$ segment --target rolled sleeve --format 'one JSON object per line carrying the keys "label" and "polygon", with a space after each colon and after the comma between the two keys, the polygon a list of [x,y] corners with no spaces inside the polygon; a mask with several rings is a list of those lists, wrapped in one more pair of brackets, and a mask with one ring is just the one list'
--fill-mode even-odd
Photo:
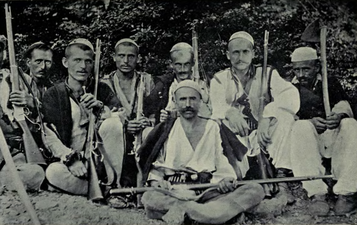
{"label": "rolled sleeve", "polygon": [[44,144],[46,148],[50,150],[54,157],[62,159],[61,160],[62,163],[65,159],[67,155],[71,153],[72,149],[64,145],[58,137],[57,135],[52,129],[48,128],[48,124],[45,123],[44,129],[45,133],[45,134],[42,139]]}

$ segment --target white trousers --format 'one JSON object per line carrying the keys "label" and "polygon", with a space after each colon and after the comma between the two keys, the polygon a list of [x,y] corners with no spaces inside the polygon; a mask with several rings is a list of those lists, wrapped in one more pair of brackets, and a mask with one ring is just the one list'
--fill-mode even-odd
{"label": "white trousers", "polygon": [[[290,141],[291,129],[295,121],[294,115],[286,111],[281,111],[277,117],[276,116],[277,122],[268,129],[271,135],[271,143],[267,147],[267,151],[270,155],[273,160],[273,165],[278,168],[292,169],[290,159],[289,149]],[[243,137],[237,135],[237,137],[248,149],[247,153],[239,164],[243,177],[245,175],[249,168],[247,156],[254,156],[260,153],[260,149],[255,129],[249,136]],[[226,125],[229,123],[225,123]]]}
{"label": "white trousers", "polygon": [[[124,141],[123,126],[119,118],[120,117],[111,117],[104,120],[100,127],[98,132],[103,142],[104,147],[104,151],[100,153],[102,153],[104,157],[104,163],[106,166],[107,176],[114,176],[113,171],[109,169],[109,164],[113,169],[117,176],[117,184],[119,184],[121,176],[124,153],[125,152]],[[73,175],[64,164],[60,162],[56,162],[49,165],[46,171],[46,177],[51,185],[62,190],[73,194],[82,195],[86,195],[88,192],[88,183],[87,179],[78,178]]]}
{"label": "white trousers", "polygon": [[[357,192],[357,168],[356,164],[357,156],[357,121],[351,118],[347,118],[342,120],[339,127],[333,130],[327,130],[323,133],[319,135],[311,122],[307,120],[302,120],[296,121],[293,127],[291,135],[291,163],[294,175],[295,176],[304,176],[325,175],[325,169],[322,165],[322,157],[331,158],[332,173],[337,180],[337,182],[333,189],[334,193],[345,195]],[[327,185],[321,180],[315,180],[313,181],[307,181],[303,182],[303,186],[308,193],[308,197],[318,194],[318,195],[327,193]]]}

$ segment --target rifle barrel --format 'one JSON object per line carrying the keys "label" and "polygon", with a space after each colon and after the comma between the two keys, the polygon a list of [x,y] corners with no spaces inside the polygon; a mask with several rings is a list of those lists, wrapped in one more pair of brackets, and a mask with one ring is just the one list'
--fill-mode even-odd
{"label": "rifle barrel", "polygon": [[[247,184],[253,183],[264,184],[287,182],[309,181],[319,179],[325,179],[334,178],[333,175],[325,175],[321,176],[313,176],[295,177],[275,178],[265,179],[249,180],[237,181],[237,186],[241,186]],[[112,195],[127,194],[131,194],[142,193],[146,191],[152,191],[158,189],[154,187],[139,187],[137,188],[130,188],[114,189],[110,190],[110,194]],[[172,189],[185,189],[190,190],[205,189],[209,188],[218,187],[218,183],[205,183],[203,184],[191,184],[193,185],[183,184],[174,185],[173,184]]]}

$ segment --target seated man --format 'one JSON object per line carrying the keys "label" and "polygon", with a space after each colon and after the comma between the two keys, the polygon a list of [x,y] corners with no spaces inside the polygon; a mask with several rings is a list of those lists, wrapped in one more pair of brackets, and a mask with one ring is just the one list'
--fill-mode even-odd
{"label": "seated man", "polygon": [[[212,104],[212,118],[221,121],[233,132],[241,143],[245,146],[246,152],[245,158],[241,161],[241,166],[243,177],[249,176],[245,174],[255,170],[249,170],[250,165],[249,158],[260,154],[260,152],[267,152],[272,159],[272,163],[277,169],[276,173],[278,177],[289,176],[291,172],[290,158],[287,152],[289,142],[288,139],[294,121],[294,117],[299,108],[299,95],[297,89],[290,83],[284,80],[275,69],[268,67],[266,76],[262,78],[262,67],[251,63],[254,56],[254,40],[251,35],[244,31],[240,31],[233,34],[228,41],[227,57],[231,64],[231,67],[215,74],[211,82],[210,93],[210,97]],[[281,192],[288,197],[288,202],[292,203],[294,200],[293,196],[288,192],[286,183],[279,183]],[[250,177],[257,178],[250,175]]]}
{"label": "seated man", "polygon": [[[168,102],[166,108],[161,110],[160,119],[160,123],[166,120],[169,113],[176,113],[175,103],[173,101],[173,91],[178,84],[182,81],[187,80],[194,80],[193,67],[195,63],[194,59],[194,55],[192,46],[184,42],[179,42],[172,47],[170,51],[170,65],[174,74],[174,78],[171,83],[168,92]],[[198,115],[205,118],[210,118],[211,114],[211,107],[209,99],[209,90],[205,81],[200,78],[197,82],[200,87],[202,95],[202,102],[199,113]]]}
{"label": "seated man", "polygon": [[[237,173],[229,163],[227,158],[223,155],[222,141],[220,137],[220,129],[218,124],[211,120],[197,117],[202,96],[200,87],[194,81],[186,80],[179,83],[173,91],[175,104],[180,116],[174,122],[171,118],[165,122],[165,130],[153,148],[151,144],[155,130],[151,132],[139,151],[140,157],[144,158],[140,162],[143,169],[143,177],[147,179],[149,186],[158,187],[158,191],[151,191],[144,193],[142,200],[149,218],[161,218],[168,222],[183,222],[184,215],[195,221],[202,223],[223,223],[259,204],[264,197],[264,192],[261,186],[254,183],[237,188],[233,183],[237,178]],[[173,197],[181,194],[170,191],[172,183],[211,183],[219,183],[219,188],[209,192],[201,198],[197,198],[198,202],[192,200],[186,201]],[[195,191],[191,197],[195,200]]]}
{"label": "seated man", "polygon": [[84,156],[84,150],[88,129],[90,110],[93,109],[93,113],[98,116],[103,115],[97,124],[98,130],[98,145],[103,144],[103,148],[99,148],[103,157],[107,178],[106,182],[115,186],[120,186],[121,162],[124,153],[119,150],[117,140],[122,136],[120,118],[117,116],[106,116],[105,109],[114,109],[119,107],[119,101],[108,86],[103,83],[99,83],[98,90],[98,95],[96,99],[91,92],[94,86],[94,82],[90,80],[90,76],[93,70],[93,64],[94,50],[92,45],[88,40],[80,38],[69,43],[65,50],[65,56],[62,60],[63,65],[67,68],[68,76],[64,82],[58,84],[51,88],[46,92],[44,97],[43,108],[45,127],[45,135],[43,135],[43,141],[46,146],[52,153],[57,162],[51,163],[46,170],[46,177],[50,186],[55,189],[78,195],[88,195],[88,163]]}
{"label": "seated man", "polygon": [[[38,191],[45,178],[44,171],[42,167],[36,164],[30,164],[26,162],[26,158],[23,152],[21,132],[16,126],[15,122],[11,122],[8,116],[4,111],[2,105],[0,105],[0,127],[3,132],[12,155],[15,164],[20,177],[26,189],[33,191]],[[5,163],[2,153],[0,151],[0,185],[6,185],[7,190],[16,190],[16,187],[14,186],[13,179],[9,170]],[[4,57],[5,50],[6,46],[6,39],[2,34],[0,37],[0,68],[1,68]],[[9,71],[6,69],[1,69],[1,75],[9,79]],[[3,94],[4,93],[3,87],[7,87],[7,83],[3,86],[0,86],[1,90],[0,91]],[[4,94],[0,96],[4,99]],[[6,98],[4,102],[7,102],[8,98]]]}
{"label": "seated man", "polygon": [[[339,196],[334,209],[336,215],[340,215],[348,213],[357,208],[357,180],[354,176],[357,172],[357,168],[355,165],[357,154],[356,148],[357,144],[357,122],[353,118],[353,114],[346,95],[337,79],[329,75],[328,82],[329,100],[333,111],[328,115],[325,114],[323,102],[322,82],[322,78],[320,74],[320,64],[315,50],[309,47],[301,47],[294,50],[291,57],[295,77],[292,81],[298,89],[300,93],[301,107],[298,113],[299,120],[295,122],[292,130],[291,149],[291,157],[292,169],[295,176],[324,175],[326,170],[322,164],[322,158],[326,158],[331,160],[331,172],[336,177],[337,181],[333,188],[333,192]],[[321,180],[316,180],[302,183],[312,201],[310,207],[309,212],[315,215],[326,215],[329,211],[329,206],[326,201],[327,185]]]}

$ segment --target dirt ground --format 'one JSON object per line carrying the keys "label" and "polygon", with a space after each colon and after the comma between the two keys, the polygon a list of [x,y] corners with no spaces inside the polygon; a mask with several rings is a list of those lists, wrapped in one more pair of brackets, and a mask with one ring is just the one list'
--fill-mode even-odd
{"label": "dirt ground", "polygon": [[[144,209],[122,209],[120,210],[111,208],[105,205],[100,205],[92,203],[83,197],[45,191],[38,193],[29,193],[29,196],[35,208],[41,224],[46,225],[72,225],[119,224],[123,225],[156,224],[167,224],[160,220],[151,220],[146,218]],[[308,215],[307,208],[308,203],[307,198],[300,186],[299,187],[293,191],[296,201],[293,205],[285,207],[279,216],[280,212],[275,212],[269,215],[258,215],[248,214],[240,221],[233,220],[232,224],[357,224],[357,215],[353,214],[348,216],[334,216],[331,210],[331,215],[324,217],[315,217]],[[16,192],[7,191],[3,186],[0,191],[0,225],[27,224],[32,224],[28,213],[27,213]],[[328,200],[333,208],[333,197]]]}

